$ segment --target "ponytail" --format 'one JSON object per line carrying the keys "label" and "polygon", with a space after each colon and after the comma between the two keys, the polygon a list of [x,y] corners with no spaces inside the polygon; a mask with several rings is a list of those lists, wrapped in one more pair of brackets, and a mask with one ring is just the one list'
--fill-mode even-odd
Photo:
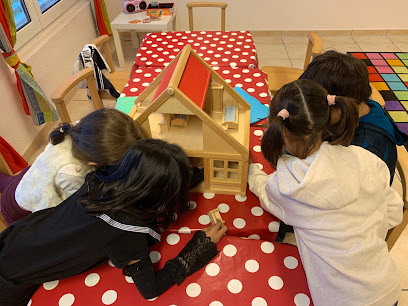
{"label": "ponytail", "polygon": [[323,139],[333,145],[341,144],[342,145],[348,146],[351,142],[354,136],[355,130],[357,128],[359,119],[357,101],[352,98],[344,97],[340,96],[336,96],[335,101],[335,105],[329,107],[338,107],[341,113],[340,120],[336,123],[330,126],[328,130],[328,135]]}
{"label": "ponytail", "polygon": [[52,144],[55,145],[56,145],[64,141],[65,137],[65,136],[69,134],[69,131],[72,126],[71,124],[67,123],[60,123],[58,127],[53,130],[49,135],[49,139]]}
{"label": "ponytail", "polygon": [[283,132],[284,124],[284,120],[282,117],[278,116],[271,118],[271,115],[269,118],[269,127],[265,132],[262,138],[261,147],[262,152],[266,160],[276,168],[277,162],[279,158],[283,155],[284,149],[284,137]]}

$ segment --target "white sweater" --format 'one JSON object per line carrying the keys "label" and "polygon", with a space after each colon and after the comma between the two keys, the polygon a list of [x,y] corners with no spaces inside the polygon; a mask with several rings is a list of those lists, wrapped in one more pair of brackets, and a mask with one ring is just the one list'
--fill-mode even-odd
{"label": "white sweater", "polygon": [[43,152],[39,155],[30,168],[24,175],[16,189],[15,198],[18,204],[23,208],[32,212],[47,208],[56,206],[78,190],[84,182],[85,176],[93,169],[86,164],[72,156],[71,150],[72,146],[71,136],[66,136],[63,142],[56,145],[48,144]]}
{"label": "white sweater", "polygon": [[248,180],[250,190],[259,197],[263,208],[293,227],[312,298],[315,305],[347,305],[360,306],[367,305],[390,306],[395,304],[400,296],[400,278],[396,267],[388,252],[385,238],[388,230],[402,221],[403,202],[397,192],[389,186],[389,171],[385,163],[376,156],[365,149],[355,146],[344,147],[339,145],[334,146],[324,142],[318,151],[303,160],[286,154],[278,160],[277,169],[274,173],[268,176],[254,164],[250,164]]}

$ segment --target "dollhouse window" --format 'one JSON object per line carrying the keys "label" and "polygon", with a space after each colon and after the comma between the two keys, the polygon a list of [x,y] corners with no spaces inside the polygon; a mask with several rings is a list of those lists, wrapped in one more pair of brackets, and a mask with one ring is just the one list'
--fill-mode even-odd
{"label": "dollhouse window", "polygon": [[212,160],[212,167],[213,169],[212,174],[212,178],[215,179],[222,179],[232,181],[239,181],[240,179],[240,174],[238,170],[239,170],[240,166],[240,162],[238,161],[216,160]]}

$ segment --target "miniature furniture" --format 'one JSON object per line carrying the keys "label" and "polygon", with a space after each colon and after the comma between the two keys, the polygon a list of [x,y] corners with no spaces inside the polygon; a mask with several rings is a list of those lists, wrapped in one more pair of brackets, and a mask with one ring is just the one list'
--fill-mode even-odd
{"label": "miniature furniture", "polygon": [[408,177],[408,153],[404,146],[398,146],[397,149],[398,158],[397,161],[397,169],[400,176],[403,189],[403,196],[402,196],[404,203],[403,215],[403,219],[401,223],[392,229],[389,230],[386,239],[387,244],[390,251],[406,227],[408,223],[408,195],[407,191]]}
{"label": "miniature furniture", "polygon": [[189,31],[194,31],[193,9],[193,8],[204,7],[213,7],[220,8],[221,10],[221,31],[225,31],[225,15],[227,4],[228,3],[216,2],[187,2],[186,5],[188,9],[189,17]]}
{"label": "miniature furniture", "polygon": [[[57,281],[48,282],[39,287],[31,300],[31,306],[71,305],[106,305],[125,306],[134,305],[147,306],[182,305],[270,305],[271,300],[273,305],[296,305],[300,306],[313,305],[307,284],[305,273],[296,247],[284,244],[272,243],[267,241],[225,236],[216,246],[220,252],[207,266],[191,275],[179,286],[175,285],[158,297],[148,300],[143,299],[130,277],[125,277],[120,269],[113,267],[111,262],[106,263],[91,270],[78,275]],[[191,234],[173,234],[163,233],[160,242],[153,247],[150,254],[156,270],[163,267],[166,261],[175,257],[193,235]]]}
{"label": "miniature furniture", "polygon": [[310,62],[314,58],[322,53],[322,42],[319,36],[314,32],[308,32],[308,38],[309,38],[303,70],[301,69],[285,67],[265,66],[261,68],[264,72],[268,74],[268,78],[269,88],[272,94],[276,93],[282,86],[293,81],[297,80],[306,68]]}
{"label": "miniature furniture", "polygon": [[94,70],[91,68],[86,68],[73,75],[59,86],[53,93],[51,97],[52,102],[55,104],[58,114],[60,118],[61,122],[71,123],[72,121],[68,113],[66,104],[69,92],[79,83],[84,80],[86,80],[93,106],[95,110],[99,109],[103,107],[102,102],[97,89],[96,84],[94,77]]}
{"label": "miniature furniture", "polygon": [[190,32],[185,32],[152,33],[145,35],[142,43],[135,58],[135,63],[133,71],[140,67],[154,67],[163,68],[170,63],[188,43],[194,49],[203,60],[213,67],[231,67],[254,68],[258,68],[258,62],[257,55],[253,39],[249,31],[198,31]]}
{"label": "miniature furniture", "polygon": [[[147,23],[139,22],[137,24],[135,20],[142,20],[148,17],[145,11],[136,13],[129,14],[122,12],[111,22],[112,35],[113,35],[116,51],[118,58],[119,67],[123,67],[125,63],[124,55],[119,33],[123,31],[130,31],[131,36],[134,49],[138,47],[136,43],[138,40],[137,36],[137,32],[152,32],[173,31],[174,27],[176,12],[176,6],[173,10],[173,15],[163,15],[160,20],[152,22]],[[118,91],[121,91],[122,89],[117,88]]]}
{"label": "miniature furniture", "polygon": [[[144,128],[148,136],[154,138],[164,138],[183,147],[187,155],[191,158],[200,158],[204,167],[204,182],[195,187],[193,191],[245,195],[247,187],[247,170],[248,172],[250,106],[239,94],[187,45],[183,50],[159,75],[143,92],[136,100],[130,115]],[[181,122],[173,123],[174,118]]]}

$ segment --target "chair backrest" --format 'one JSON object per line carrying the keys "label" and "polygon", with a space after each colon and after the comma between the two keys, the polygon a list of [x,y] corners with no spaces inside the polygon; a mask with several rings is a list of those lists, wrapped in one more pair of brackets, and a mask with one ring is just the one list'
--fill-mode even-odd
{"label": "chair backrest", "polygon": [[70,123],[72,122],[67,110],[66,103],[66,99],[69,92],[79,83],[84,80],[86,81],[94,108],[96,110],[102,108],[102,103],[96,85],[94,76],[94,72],[92,68],[86,68],[73,75],[59,86],[52,94],[51,99],[55,105],[61,121],[64,122]]}
{"label": "chair backrest", "polygon": [[194,30],[193,21],[193,8],[200,7],[212,7],[221,8],[221,31],[225,31],[225,15],[227,4],[228,3],[216,2],[189,2],[185,4],[188,8],[189,18],[189,30],[192,31]]}
{"label": "chair backrest", "polygon": [[111,51],[109,43],[110,37],[107,35],[101,35],[91,42],[91,44],[94,44],[102,54],[111,70],[111,73],[115,72],[115,70]]}
{"label": "chair backrest", "polygon": [[404,146],[398,146],[397,149],[398,158],[397,161],[397,169],[400,175],[403,193],[402,197],[404,202],[403,217],[402,223],[390,230],[389,229],[386,239],[387,244],[390,251],[406,227],[408,223],[408,192],[407,188],[408,180],[408,153]]}
{"label": "chair backrest", "polygon": [[308,43],[305,60],[304,66],[303,70],[305,70],[309,64],[314,58],[322,53],[322,41],[320,37],[314,32],[309,32],[308,35],[309,40]]}

